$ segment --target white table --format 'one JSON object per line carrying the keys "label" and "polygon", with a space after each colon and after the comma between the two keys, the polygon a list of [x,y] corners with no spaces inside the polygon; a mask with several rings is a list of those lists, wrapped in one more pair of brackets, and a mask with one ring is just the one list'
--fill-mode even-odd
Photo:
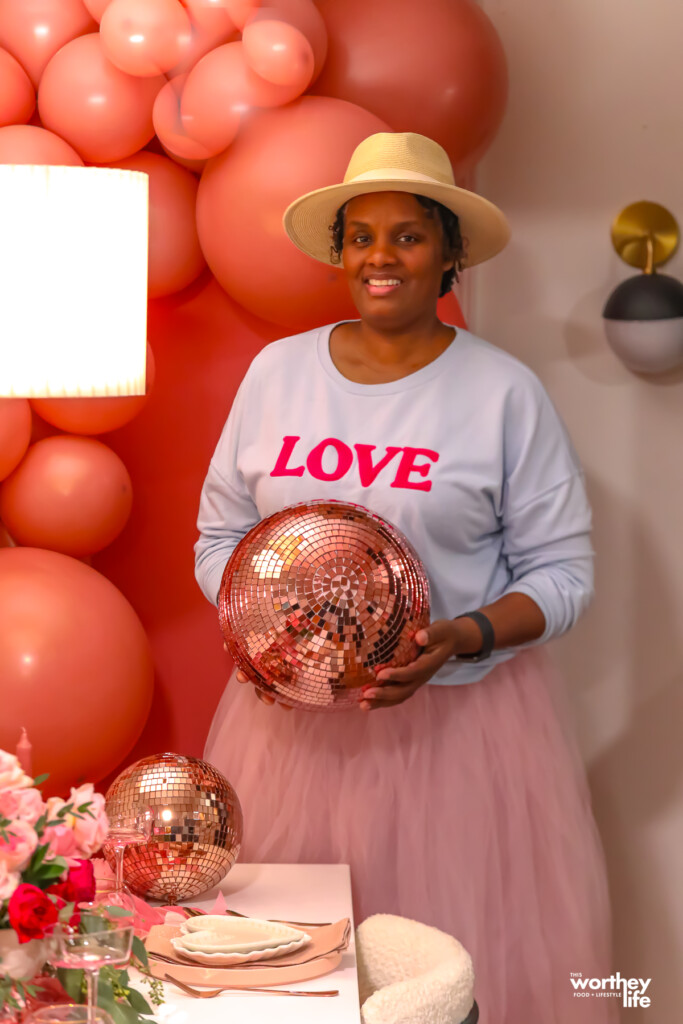
{"label": "white table", "polygon": [[[298,1024],[360,1024],[360,1015],[354,939],[345,953],[339,966],[334,972],[315,979],[282,987],[311,990],[339,989],[339,997],[312,998],[227,992],[213,999],[198,999],[187,996],[170,984],[164,984],[166,1003],[158,1009],[154,1019],[165,1024]],[[345,865],[262,865],[236,864],[218,887],[189,903],[209,910],[221,889],[229,908],[256,917],[318,921],[335,921],[347,916],[353,923],[349,866]]]}

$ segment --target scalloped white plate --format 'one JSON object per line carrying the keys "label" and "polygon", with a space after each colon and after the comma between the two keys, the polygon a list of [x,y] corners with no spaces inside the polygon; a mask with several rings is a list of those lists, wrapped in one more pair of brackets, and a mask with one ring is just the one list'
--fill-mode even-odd
{"label": "scalloped white plate", "polygon": [[249,918],[228,918],[216,915],[204,915],[189,920],[182,926],[181,934],[171,940],[174,950],[183,957],[208,966],[226,966],[250,961],[272,959],[292,952],[311,942],[310,935],[282,924]]}

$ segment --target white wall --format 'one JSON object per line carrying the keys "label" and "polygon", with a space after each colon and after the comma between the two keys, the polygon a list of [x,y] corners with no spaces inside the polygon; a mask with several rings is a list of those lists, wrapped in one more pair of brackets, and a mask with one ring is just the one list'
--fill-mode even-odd
{"label": "white wall", "polygon": [[[652,1008],[623,1011],[629,1024],[674,1024],[683,1018],[683,537],[683,372],[659,380],[635,377],[619,364],[604,340],[600,312],[613,286],[633,272],[612,251],[609,234],[612,220],[628,203],[645,198],[662,203],[683,225],[683,4],[676,0],[480,0],[503,39],[510,67],[511,93],[505,123],[478,171],[477,188],[507,211],[514,237],[504,254],[474,272],[470,328],[521,358],[539,374],[567,423],[586,470],[595,517],[597,600],[572,634],[553,644],[567,679],[608,861],[615,919],[615,966],[623,975],[651,978]],[[663,271],[683,279],[682,252]]]}

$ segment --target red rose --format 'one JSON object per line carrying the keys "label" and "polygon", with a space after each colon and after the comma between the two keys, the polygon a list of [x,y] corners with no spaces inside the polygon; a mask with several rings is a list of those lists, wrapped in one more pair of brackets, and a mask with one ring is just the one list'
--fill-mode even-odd
{"label": "red rose", "polygon": [[8,907],[10,924],[17,934],[20,943],[24,943],[36,938],[42,938],[47,928],[58,921],[58,911],[57,907],[47,894],[35,886],[23,883],[19,885],[10,898]]}
{"label": "red rose", "polygon": [[79,903],[93,901],[95,894],[95,883],[93,865],[87,860],[78,860],[75,866],[70,868],[66,880],[54,884],[48,888],[47,892],[57,896],[67,902]]}

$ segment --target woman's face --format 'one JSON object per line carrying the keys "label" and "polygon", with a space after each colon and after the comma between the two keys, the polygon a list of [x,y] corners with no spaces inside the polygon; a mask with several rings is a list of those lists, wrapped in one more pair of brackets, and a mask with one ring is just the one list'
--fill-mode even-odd
{"label": "woman's face", "polygon": [[363,195],[350,200],[346,207],[343,243],[343,265],[353,300],[362,319],[379,328],[400,329],[413,323],[423,315],[434,315],[443,272],[453,266],[453,259],[444,258],[442,227],[437,214],[424,208],[413,194],[391,191]]}

